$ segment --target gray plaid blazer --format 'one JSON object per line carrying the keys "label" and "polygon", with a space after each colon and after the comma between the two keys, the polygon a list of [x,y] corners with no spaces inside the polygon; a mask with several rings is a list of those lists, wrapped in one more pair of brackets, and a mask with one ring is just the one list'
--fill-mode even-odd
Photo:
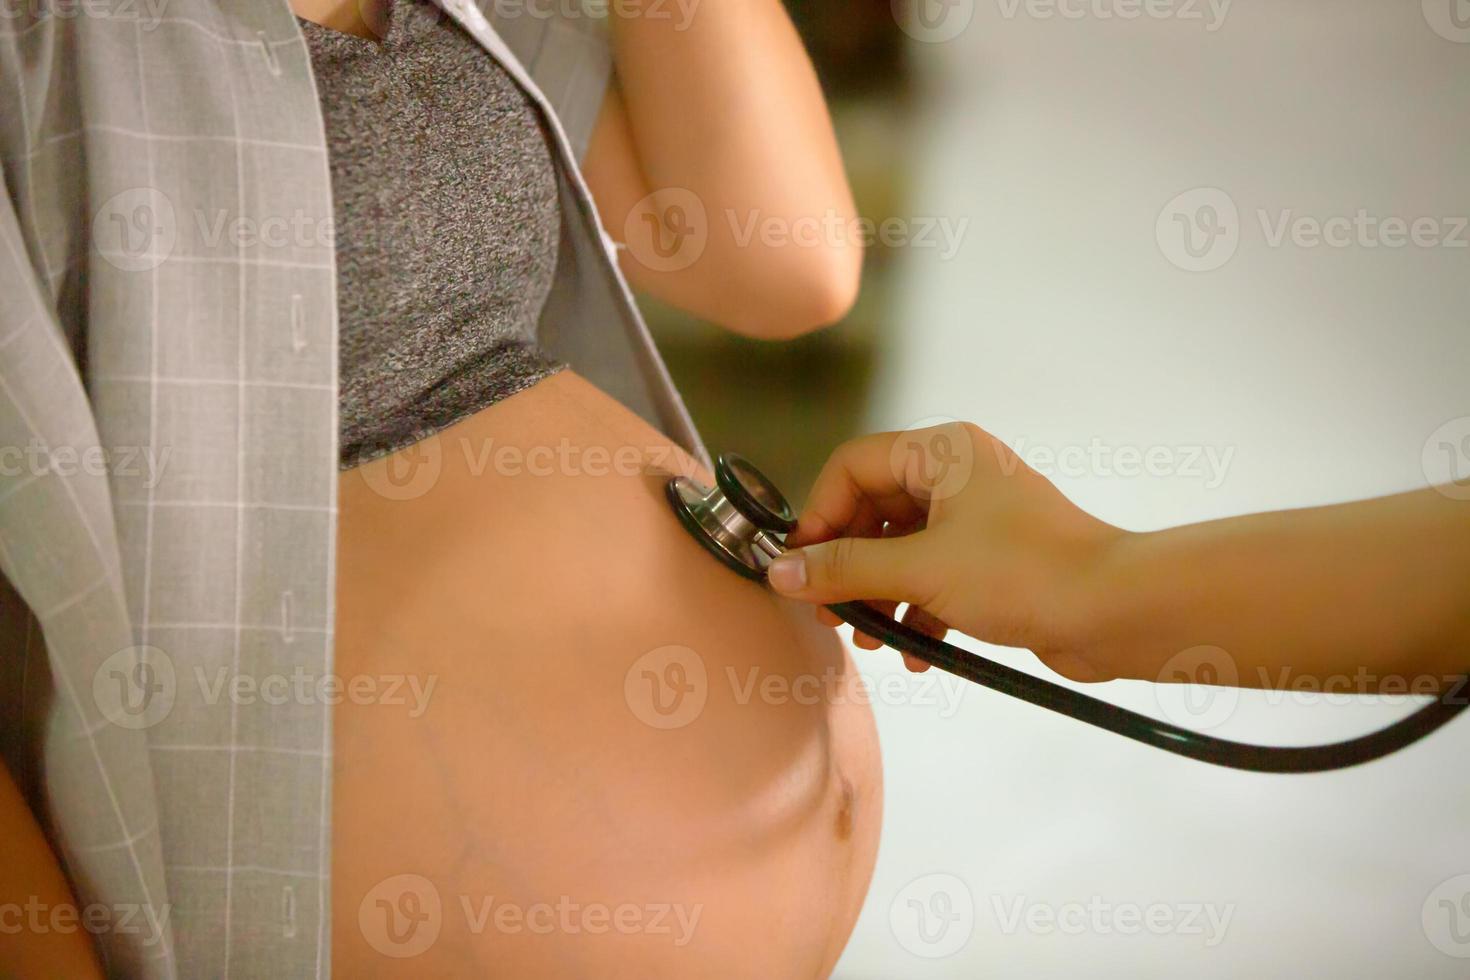
{"label": "gray plaid blazer", "polygon": [[[330,699],[229,696],[232,678],[323,677],[332,669],[337,438],[335,273],[327,151],[307,48],[285,0],[94,0],[10,6],[0,29],[0,473],[0,750],[44,821],[81,901],[93,909],[109,975],[124,977],[320,976],[329,973]],[[545,115],[558,155],[564,226],[557,278],[539,332],[548,350],[702,458],[697,435],[641,322],[577,167],[611,71],[603,24],[558,2],[475,6],[470,0],[437,1],[521,82]]]}

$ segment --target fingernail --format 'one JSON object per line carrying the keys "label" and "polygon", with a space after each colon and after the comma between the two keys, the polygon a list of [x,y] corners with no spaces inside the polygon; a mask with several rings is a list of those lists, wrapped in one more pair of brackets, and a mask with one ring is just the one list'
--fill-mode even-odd
{"label": "fingernail", "polygon": [[801,591],[808,584],[804,556],[800,551],[793,551],[780,556],[768,568],[768,579],[772,587],[778,592],[789,593]]}

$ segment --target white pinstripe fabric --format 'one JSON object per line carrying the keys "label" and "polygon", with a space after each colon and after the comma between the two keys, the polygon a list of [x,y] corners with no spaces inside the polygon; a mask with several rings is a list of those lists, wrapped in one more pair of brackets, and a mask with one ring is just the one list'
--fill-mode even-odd
{"label": "white pinstripe fabric", "polygon": [[[0,24],[0,160],[7,190],[0,215],[0,572],[0,750],[46,821],[82,902],[146,910],[140,929],[100,934],[109,974],[120,977],[324,976],[329,972],[330,708],[211,700],[193,678],[217,673],[255,677],[331,671],[337,442],[335,268],[330,235],[271,240],[207,234],[215,216],[250,221],[284,217],[327,228],[332,212],[325,144],[307,50],[285,0],[171,0],[162,17],[141,23],[138,4],[47,18],[33,5]],[[611,64],[597,20],[567,15],[564,4],[506,5],[504,18],[457,0],[442,3],[521,82],[546,113],[559,157],[565,225],[556,283],[539,332],[545,346],[686,447],[704,453],[603,241],[575,159],[590,132]],[[73,459],[101,449],[147,453],[162,469],[77,467]],[[10,465],[21,452],[36,446],[40,465]],[[156,687],[171,667],[176,685]]]}

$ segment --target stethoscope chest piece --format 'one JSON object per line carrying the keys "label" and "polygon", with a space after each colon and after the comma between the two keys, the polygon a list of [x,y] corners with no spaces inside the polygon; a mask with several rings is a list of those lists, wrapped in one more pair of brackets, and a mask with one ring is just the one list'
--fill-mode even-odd
{"label": "stethoscope chest piece", "polygon": [[716,486],[707,487],[688,477],[673,477],[666,485],[666,494],[677,516],[694,538],[729,568],[752,580],[763,581],[770,563],[784,551],[783,536],[795,527],[795,516],[788,502],[775,485],[742,456],[726,453],[717,458],[715,468]]}

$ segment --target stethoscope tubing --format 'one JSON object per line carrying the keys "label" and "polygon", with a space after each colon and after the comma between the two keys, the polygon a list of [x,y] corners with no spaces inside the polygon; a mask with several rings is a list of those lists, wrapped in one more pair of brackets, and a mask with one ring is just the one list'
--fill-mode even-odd
{"label": "stethoscope tubing", "polygon": [[[1266,746],[1223,739],[1144,715],[987,659],[934,638],[896,620],[863,601],[828,604],[830,610],[858,630],[934,666],[989,689],[1178,756],[1223,767],[1252,772],[1300,774],[1338,770],[1379,759],[1428,736],[1464,710],[1466,677],[1408,716],[1375,732],[1341,742],[1304,746]],[[678,476],[667,481],[666,497],[684,527],[711,554],[740,575],[761,583],[767,578],[763,556],[774,548],[751,549],[746,538],[758,531],[785,535],[795,526],[795,517],[781,492],[745,458],[727,454],[718,458],[714,491]],[[731,541],[746,542],[745,552],[737,556]],[[733,508],[744,521],[725,513]]]}
{"label": "stethoscope tubing", "polygon": [[1437,699],[1396,722],[1366,735],[1339,742],[1306,746],[1263,746],[1224,739],[1158,720],[987,659],[924,634],[863,602],[831,603],[827,608],[858,630],[940,669],[998,692],[1179,756],[1228,768],[1261,773],[1311,773],[1343,769],[1379,759],[1429,735],[1464,710],[1468,702],[1459,685],[1448,687]]}

